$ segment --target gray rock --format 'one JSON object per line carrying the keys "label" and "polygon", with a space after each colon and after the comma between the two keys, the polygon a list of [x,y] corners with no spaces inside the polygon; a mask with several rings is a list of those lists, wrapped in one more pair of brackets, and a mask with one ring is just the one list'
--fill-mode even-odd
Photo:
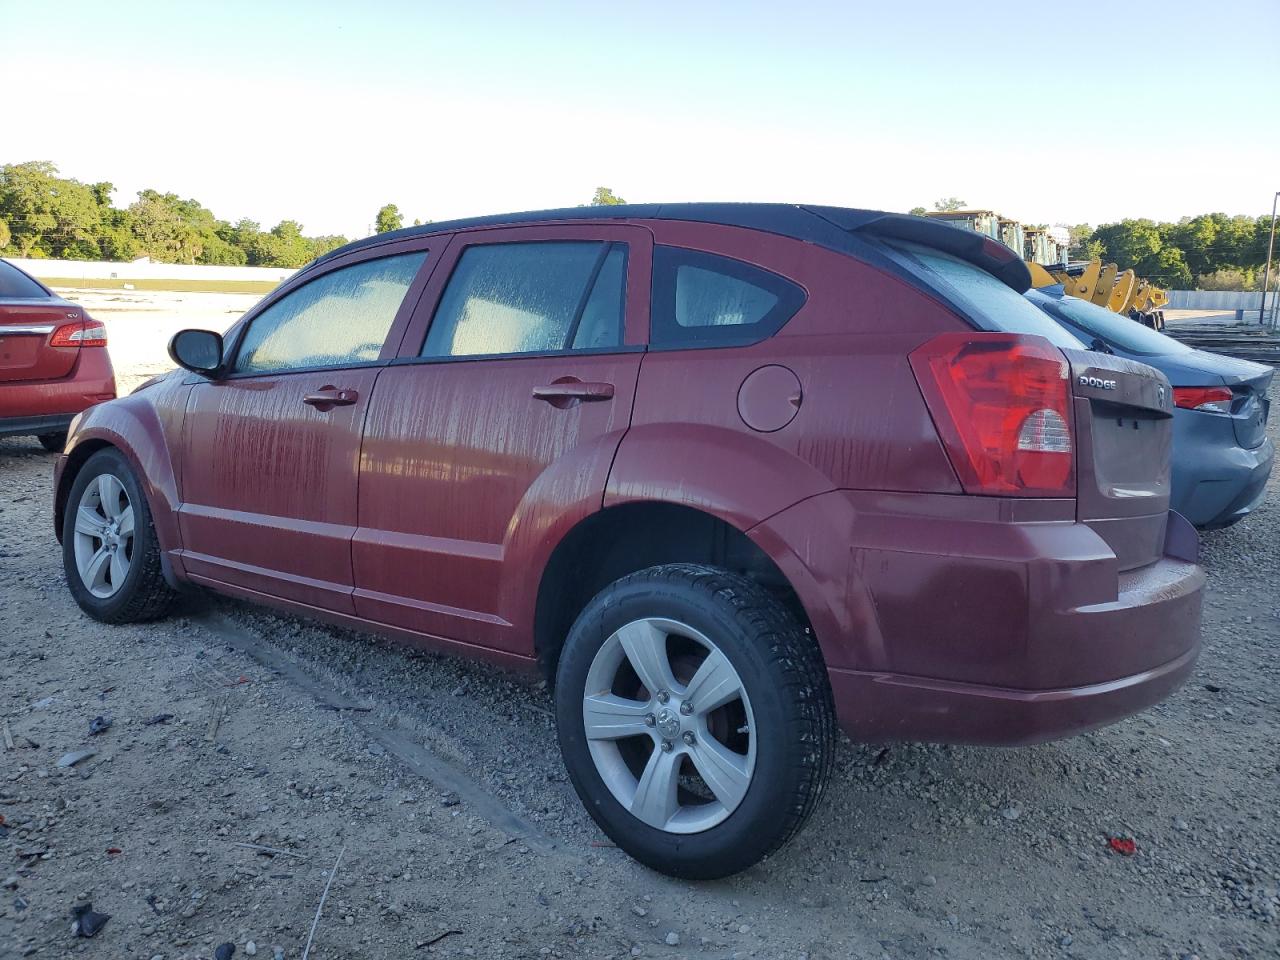
{"label": "gray rock", "polygon": [[678,946],[680,942],[680,937],[678,933],[674,931],[671,931],[666,934],[665,943],[669,946]]}
{"label": "gray rock", "polygon": [[89,749],[75,750],[64,754],[57,762],[57,767],[62,768],[69,768],[95,755],[96,751]]}

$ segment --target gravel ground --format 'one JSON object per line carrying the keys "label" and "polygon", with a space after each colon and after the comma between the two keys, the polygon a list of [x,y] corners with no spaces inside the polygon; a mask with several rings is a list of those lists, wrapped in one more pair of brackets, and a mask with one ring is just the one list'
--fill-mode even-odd
{"label": "gravel ground", "polygon": [[[0,746],[0,957],[209,958],[226,941],[241,955],[301,957],[323,890],[332,878],[311,958],[520,957],[912,958],[917,957],[1280,957],[1280,716],[1280,591],[1280,513],[1273,479],[1269,504],[1233,529],[1204,536],[1203,560],[1209,572],[1202,659],[1191,681],[1167,703],[1109,729],[1068,741],[1014,750],[844,743],[825,803],[803,834],[780,854],[738,878],[704,885],[674,881],[649,872],[607,844],[572,794],[557,753],[549,695],[539,682],[225,601],[195,600],[177,617],[151,626],[103,627],[82,616],[65,588],[50,519],[51,458],[30,439],[0,440],[0,709],[15,747]],[[94,939],[72,937],[72,907],[87,901],[112,918]],[[96,753],[72,767],[58,766],[65,753],[88,749]],[[1112,836],[1136,841],[1131,857],[1109,849]],[[89,725],[98,715],[114,718],[109,730],[90,737]]]}

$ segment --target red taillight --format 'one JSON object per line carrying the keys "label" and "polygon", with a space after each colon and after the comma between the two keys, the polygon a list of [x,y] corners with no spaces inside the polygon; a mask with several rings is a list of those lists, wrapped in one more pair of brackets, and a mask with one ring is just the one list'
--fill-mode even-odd
{"label": "red taillight", "polygon": [[1044,338],[1008,333],[943,333],[910,354],[911,366],[961,484],[968,493],[1010,496],[1075,496],[1073,424],[1068,362],[1063,355]]}
{"label": "red taillight", "polygon": [[90,319],[73,323],[65,324],[54,331],[50,341],[50,346],[57,347],[105,347],[107,343],[105,326],[99,321]]}
{"label": "red taillight", "polygon": [[1219,413],[1229,413],[1233,397],[1232,391],[1226,387],[1173,387],[1174,405],[1180,408]]}

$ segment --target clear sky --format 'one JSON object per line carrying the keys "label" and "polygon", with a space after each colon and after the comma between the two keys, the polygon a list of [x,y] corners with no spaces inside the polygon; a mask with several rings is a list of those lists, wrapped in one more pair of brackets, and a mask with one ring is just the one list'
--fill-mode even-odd
{"label": "clear sky", "polygon": [[904,210],[952,195],[1028,222],[1103,222],[1136,215],[1164,219],[1210,211],[1261,214],[1280,185],[1280,0],[1057,2],[694,2],[319,2],[170,2],[0,0],[0,163],[47,158],[76,179],[113,181],[121,204],[145,186],[196,198],[224,219],[301,220],[307,233],[365,234],[379,205],[395,201],[410,221],[574,204],[605,184],[630,201],[753,200],[808,202]]}

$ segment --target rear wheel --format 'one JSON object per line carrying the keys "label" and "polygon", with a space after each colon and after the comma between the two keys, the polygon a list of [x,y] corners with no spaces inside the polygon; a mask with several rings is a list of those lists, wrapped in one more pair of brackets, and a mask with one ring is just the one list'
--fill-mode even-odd
{"label": "rear wheel", "polygon": [[816,805],[829,775],[834,751],[834,718],[829,684],[814,640],[776,598],[748,579],[710,566],[675,564],[650,568],[619,580],[600,593],[581,614],[568,636],[557,673],[556,704],[560,743],[570,777],[591,816],[619,847],[655,870],[685,879],[710,879],[741,871],[782,846],[800,829]]}
{"label": "rear wheel", "polygon": [[46,451],[53,452],[60,452],[64,449],[67,437],[67,432],[59,432],[38,435],[37,440]]}
{"label": "rear wheel", "polygon": [[151,513],[140,485],[123,454],[110,447],[92,455],[72,484],[63,521],[63,549],[64,569],[71,592],[83,610],[97,620],[110,623],[138,622],[156,619],[168,612],[176,595],[164,579]]}

